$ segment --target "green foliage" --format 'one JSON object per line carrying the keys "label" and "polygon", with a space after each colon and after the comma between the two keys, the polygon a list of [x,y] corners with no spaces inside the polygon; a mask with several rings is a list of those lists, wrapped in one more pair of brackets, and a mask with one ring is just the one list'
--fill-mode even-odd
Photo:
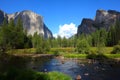
{"label": "green foliage", "polygon": [[58,35],[57,40],[59,48],[60,47],[62,47],[62,40],[61,36]]}
{"label": "green foliage", "polygon": [[115,24],[115,32],[116,36],[115,34],[116,39],[115,40],[117,41],[115,41],[117,45],[120,40],[120,30],[119,32],[120,28],[120,21],[117,20]]}
{"label": "green foliage", "polygon": [[101,29],[99,30],[98,30],[94,33],[92,35],[92,45],[96,47],[97,47],[97,53],[99,54],[103,54],[105,50],[105,48],[103,48],[107,45],[106,44],[107,33],[105,29]]}
{"label": "green foliage", "polygon": [[116,37],[115,31],[115,27],[113,26],[112,25],[108,33],[107,38],[107,46],[112,46],[116,44],[115,35]]}
{"label": "green foliage", "polygon": [[[10,47],[10,43],[8,43],[9,39],[8,41],[9,37],[8,39],[9,35],[9,33],[10,33],[8,28],[6,27],[8,27],[6,19],[5,19],[2,26],[0,28],[0,51],[4,53],[7,49],[8,51],[9,45]],[[8,36],[8,37],[7,38],[7,36]]]}
{"label": "green foliage", "polygon": [[51,42],[49,42],[52,48],[54,47],[58,47],[59,46],[58,43],[57,39],[53,38],[55,39],[51,39]]}
{"label": "green foliage", "polygon": [[63,36],[62,43],[62,47],[68,47],[68,40],[64,37]]}
{"label": "green foliage", "polygon": [[107,59],[109,58],[105,55],[101,54],[91,54],[87,55],[87,58],[89,59],[93,59],[102,60]]}
{"label": "green foliage", "polygon": [[70,77],[67,75],[63,74],[59,72],[51,72],[47,73],[39,72],[34,72],[36,71],[26,69],[20,70],[13,68],[12,68],[7,71],[8,72],[2,73],[0,71],[0,80],[58,80],[56,79],[65,80],[72,80],[71,77]]}
{"label": "green foliage", "polygon": [[120,54],[103,54],[109,58],[115,59],[116,58],[120,58]]}
{"label": "green foliage", "polygon": [[84,39],[80,40],[79,39],[76,50],[78,53],[85,54],[83,53],[87,54],[91,51],[89,50],[90,46],[88,42]]}
{"label": "green foliage", "polygon": [[100,45],[101,46],[105,46],[106,44],[107,33],[105,29],[102,29],[98,30],[96,32],[92,33],[92,45],[96,47]]}
{"label": "green foliage", "polygon": [[97,55],[92,53],[92,54],[87,55],[87,58],[90,59],[97,59]]}
{"label": "green foliage", "polygon": [[117,20],[115,24],[113,25],[112,26],[109,31],[108,33],[107,40],[107,44],[108,46],[112,46],[117,45],[120,39],[120,35],[119,37],[120,31],[119,32],[120,28],[120,21]]}
{"label": "green foliage", "polygon": [[103,54],[106,50],[105,51],[105,46],[102,45],[104,44],[99,44],[97,47],[97,51],[96,49],[97,54]]}
{"label": "green foliage", "polygon": [[26,35],[28,34],[24,35],[24,48],[32,48],[33,47],[32,42],[32,36],[31,35],[27,36]]}
{"label": "green foliage", "polygon": [[60,54],[61,53],[57,50],[56,50],[52,53],[56,56],[59,56]]}
{"label": "green foliage", "polygon": [[[24,28],[23,27],[21,19],[19,17],[18,21],[17,19],[14,25],[14,21],[11,19],[9,23],[5,19],[3,23],[0,27],[0,52],[6,52],[8,50],[13,49],[30,48],[36,48],[36,53],[44,53],[48,52],[50,48],[61,48],[72,47],[76,48],[76,50],[80,53],[91,53],[91,51],[89,51],[89,48],[90,46],[97,47],[96,52],[93,53],[96,53],[101,54],[105,53],[105,46],[112,46],[117,45],[120,39],[120,35],[119,37],[120,31],[120,21],[116,21],[116,23],[110,28],[108,32],[105,29],[101,28],[100,28],[91,34],[87,35],[88,34],[84,34],[78,35],[80,36],[75,35],[70,38],[67,38],[59,36],[57,38],[49,39],[44,39],[43,36],[41,36],[36,33],[35,32],[34,36],[27,36],[27,31],[22,29]],[[58,51],[67,53],[71,53],[72,50],[63,50],[59,49]],[[54,51],[52,52],[56,54],[58,52],[54,52]]]}
{"label": "green foliage", "polygon": [[67,58],[75,58],[86,59],[87,54],[82,54],[72,53],[69,53],[62,55]]}
{"label": "green foliage", "polygon": [[58,37],[57,38],[49,39],[49,43],[52,48],[56,48],[63,47],[61,48],[68,47],[76,47],[77,41],[77,36],[75,35],[70,38],[66,39],[68,38],[64,37],[62,39],[62,37],[58,35]]}
{"label": "green foliage", "polygon": [[10,49],[24,48],[24,40],[26,36],[23,31],[22,21],[19,19],[18,18],[17,22],[15,26],[13,19],[12,21],[12,18],[8,24],[5,20],[3,23],[3,24],[0,29],[0,50],[4,52],[5,52]]}
{"label": "green foliage", "polygon": [[62,80],[72,80],[70,77],[70,76],[64,74],[59,72],[52,72],[48,73],[49,76],[49,80],[59,80],[57,79]]}
{"label": "green foliage", "polygon": [[36,48],[36,52],[37,54],[44,53],[48,52],[50,49],[49,42],[46,40],[41,36],[36,33],[35,33],[32,39],[33,41],[33,47]]}
{"label": "green foliage", "polygon": [[71,53],[75,52],[75,48],[73,47],[68,47],[66,48],[52,48],[51,47],[50,52],[54,53],[58,52],[61,53],[61,52],[66,53]]}
{"label": "green foliage", "polygon": [[116,54],[120,53],[120,45],[115,45],[112,52],[110,53]]}

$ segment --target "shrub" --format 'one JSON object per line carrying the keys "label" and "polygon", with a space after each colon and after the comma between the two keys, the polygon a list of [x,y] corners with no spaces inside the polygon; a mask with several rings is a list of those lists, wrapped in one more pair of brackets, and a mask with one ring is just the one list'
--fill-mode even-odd
{"label": "shrub", "polygon": [[46,73],[33,71],[34,70],[30,70],[26,69],[28,70],[25,69],[21,70],[13,68],[11,69],[6,72],[2,73],[0,71],[0,80],[59,80],[57,79],[62,80],[72,80],[71,77],[65,74],[58,72],[50,72]]}
{"label": "shrub", "polygon": [[102,60],[107,59],[109,58],[105,55],[101,54],[91,54],[87,55],[87,58],[89,59],[93,59]]}
{"label": "shrub", "polygon": [[92,54],[87,55],[87,58],[90,59],[96,59],[97,57],[97,55],[92,53]]}
{"label": "shrub", "polygon": [[111,53],[115,54],[120,53],[120,45],[116,45],[115,47],[114,45],[113,51]]}
{"label": "shrub", "polygon": [[76,51],[79,53],[84,54],[85,53],[86,54],[90,53],[90,46],[88,42],[84,39],[83,39],[79,41],[77,45]]}
{"label": "shrub", "polygon": [[56,56],[59,56],[60,54],[61,53],[57,50],[56,50],[52,53]]}

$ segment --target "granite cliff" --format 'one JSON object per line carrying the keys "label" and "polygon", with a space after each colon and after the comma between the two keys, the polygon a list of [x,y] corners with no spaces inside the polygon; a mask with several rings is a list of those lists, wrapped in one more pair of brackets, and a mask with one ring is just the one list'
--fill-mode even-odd
{"label": "granite cliff", "polygon": [[83,33],[86,34],[92,34],[90,33],[94,32],[99,29],[104,28],[108,31],[112,25],[114,25],[117,20],[120,21],[120,12],[113,10],[107,10],[109,11],[101,10],[97,10],[96,13],[95,19],[92,19],[84,18],[79,26],[78,25],[77,35],[79,35]]}
{"label": "granite cliff", "polygon": [[28,35],[34,35],[35,31],[36,32],[40,35],[43,35],[45,39],[46,38],[52,38],[53,37],[52,33],[47,27],[43,21],[43,20],[42,16],[39,15],[31,11],[27,10],[25,10],[21,12],[17,12],[13,14],[8,14],[0,10],[0,24],[2,24],[3,20],[6,18],[9,23],[10,19],[13,19],[16,24],[17,19],[20,17],[22,20],[23,24],[23,28],[26,30],[27,30]]}

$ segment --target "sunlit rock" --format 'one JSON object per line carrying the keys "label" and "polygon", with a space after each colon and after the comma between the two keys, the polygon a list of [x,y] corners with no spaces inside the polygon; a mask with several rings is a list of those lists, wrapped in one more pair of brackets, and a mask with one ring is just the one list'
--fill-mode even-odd
{"label": "sunlit rock", "polygon": [[48,29],[43,20],[43,17],[29,10],[25,10],[21,12],[17,12],[12,14],[7,14],[2,11],[0,11],[0,25],[3,21],[5,17],[6,18],[8,22],[12,19],[13,19],[15,23],[17,22],[18,18],[22,18],[21,19],[23,23],[23,27],[25,31],[26,30],[28,35],[32,35],[33,37],[34,33],[38,32],[36,33],[39,35],[41,35],[45,38],[53,38],[52,32]]}

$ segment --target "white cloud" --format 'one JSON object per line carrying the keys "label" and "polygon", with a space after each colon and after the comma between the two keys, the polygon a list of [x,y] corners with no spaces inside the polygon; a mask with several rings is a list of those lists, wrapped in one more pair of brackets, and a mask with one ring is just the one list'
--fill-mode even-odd
{"label": "white cloud", "polygon": [[56,34],[53,34],[54,37],[57,38],[58,34],[54,33]]}
{"label": "white cloud", "polygon": [[73,23],[71,23],[69,24],[60,25],[59,27],[59,29],[58,33],[57,33],[52,36],[57,37],[57,35],[61,35],[59,36],[68,38],[77,33],[77,28],[75,24]]}

